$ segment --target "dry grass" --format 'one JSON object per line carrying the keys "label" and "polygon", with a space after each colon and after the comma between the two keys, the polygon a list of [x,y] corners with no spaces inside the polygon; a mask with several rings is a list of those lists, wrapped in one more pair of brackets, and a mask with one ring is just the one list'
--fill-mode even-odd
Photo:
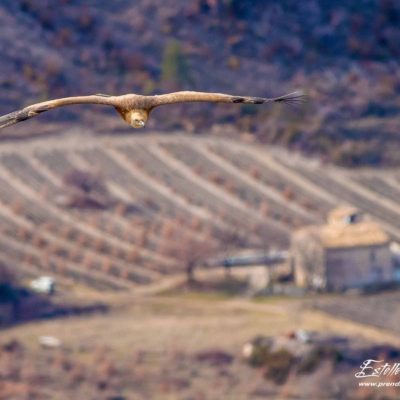
{"label": "dry grass", "polygon": [[[400,345],[400,341],[395,335],[378,329],[332,317],[319,311],[305,309],[302,300],[279,298],[266,299],[261,302],[237,297],[218,296],[208,293],[180,293],[154,296],[106,295],[91,293],[92,301],[101,299],[111,305],[111,311],[107,314],[34,322],[8,329],[2,332],[0,344],[16,340],[24,347],[22,369],[40,369],[49,359],[53,364],[59,359],[59,363],[52,368],[51,379],[40,386],[35,386],[37,377],[32,379],[32,393],[39,389],[39,398],[51,399],[54,393],[58,393],[60,399],[87,396],[104,397],[106,393],[124,395],[126,399],[143,399],[147,398],[166,399],[211,399],[286,398],[280,396],[288,385],[280,387],[265,379],[262,373],[247,366],[240,356],[243,344],[258,335],[274,336],[287,333],[300,328],[319,331],[325,334],[346,335],[379,343],[385,342]],[[62,341],[62,349],[41,351],[37,338],[42,335],[55,336]],[[221,365],[199,360],[212,351],[232,357],[234,362]],[[307,377],[289,378],[290,385],[306,385]],[[103,390],[101,382],[109,376],[110,384]],[[64,371],[65,361],[71,366]],[[70,381],[76,382],[71,387]]]}
{"label": "dry grass", "polygon": [[[106,345],[122,355],[126,354],[126,348],[133,350],[147,348],[164,352],[178,347],[182,350],[191,352],[215,346],[223,348],[228,351],[238,351],[248,339],[259,334],[272,335],[282,334],[300,328],[336,334],[359,335],[375,342],[384,342],[400,345],[400,339],[389,331],[334,317],[319,311],[304,308],[301,300],[280,298],[260,303],[251,300],[197,293],[147,297],[131,297],[127,295],[112,295],[98,297],[112,305],[112,311],[108,314],[35,322],[11,328],[3,332],[2,336],[5,340],[11,337],[36,346],[36,338],[40,335],[53,335],[59,337],[68,347]],[[91,293],[92,300],[96,299],[95,293]]]}

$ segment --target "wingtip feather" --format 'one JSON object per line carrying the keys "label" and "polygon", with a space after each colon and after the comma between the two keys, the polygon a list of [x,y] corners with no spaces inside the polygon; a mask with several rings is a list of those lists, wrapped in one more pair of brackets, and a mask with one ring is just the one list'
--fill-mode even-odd
{"label": "wingtip feather", "polygon": [[298,90],[291,93],[275,98],[274,101],[278,102],[291,103],[295,103],[296,104],[305,102],[307,100],[307,96],[304,90]]}

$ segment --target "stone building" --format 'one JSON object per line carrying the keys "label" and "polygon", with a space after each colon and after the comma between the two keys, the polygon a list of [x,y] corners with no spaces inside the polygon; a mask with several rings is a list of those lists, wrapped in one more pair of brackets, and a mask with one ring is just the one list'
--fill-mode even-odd
{"label": "stone building", "polygon": [[343,290],[351,288],[360,288],[371,285],[380,285],[393,281],[393,273],[392,258],[389,246],[391,240],[379,224],[370,220],[354,207],[341,207],[332,211],[329,215],[326,224],[321,226],[309,226],[298,230],[292,235],[291,252],[291,257],[296,285],[303,287],[324,290]]}

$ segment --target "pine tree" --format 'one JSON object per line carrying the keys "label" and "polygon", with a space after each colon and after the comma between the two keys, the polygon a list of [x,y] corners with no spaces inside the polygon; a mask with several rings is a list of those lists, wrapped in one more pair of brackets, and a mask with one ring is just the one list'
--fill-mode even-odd
{"label": "pine tree", "polygon": [[181,84],[190,83],[191,79],[190,75],[189,68],[186,57],[182,51],[181,46],[179,42],[175,40],[172,40],[167,43],[164,50],[162,66],[162,81],[166,83]]}

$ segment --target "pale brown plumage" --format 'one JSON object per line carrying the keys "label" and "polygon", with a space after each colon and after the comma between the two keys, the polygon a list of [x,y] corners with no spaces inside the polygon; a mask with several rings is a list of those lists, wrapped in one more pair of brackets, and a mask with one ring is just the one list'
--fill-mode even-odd
{"label": "pale brown plumage", "polygon": [[135,128],[140,128],[144,127],[148,119],[150,112],[156,107],[170,104],[190,102],[236,103],[255,104],[260,104],[274,102],[296,103],[304,99],[304,95],[300,92],[291,93],[283,96],[272,98],[265,98],[242,96],[234,96],[225,94],[217,93],[186,91],[182,91],[162,95],[146,96],[131,94],[116,96],[112,96],[100,94],[85,96],[63,98],[37,103],[6,115],[0,117],[0,128],[6,127],[33,117],[43,112],[56,108],[68,105],[83,104],[96,104],[114,106],[118,112],[127,123]]}

